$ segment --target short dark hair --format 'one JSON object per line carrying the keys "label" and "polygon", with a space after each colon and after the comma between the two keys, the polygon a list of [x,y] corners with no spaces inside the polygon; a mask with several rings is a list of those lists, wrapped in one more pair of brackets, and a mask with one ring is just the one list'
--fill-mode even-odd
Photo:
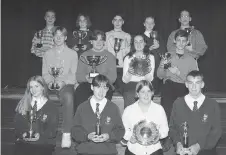
{"label": "short dark hair", "polygon": [[54,31],[53,33],[53,37],[55,35],[57,31],[61,31],[65,37],[66,35],[67,37],[67,33],[68,33],[66,28],[65,27],[57,26]]}
{"label": "short dark hair", "polygon": [[83,15],[86,20],[87,22],[87,28],[90,28],[92,24],[89,16],[88,15],[80,14],[79,14],[76,20],[76,27],[79,28],[79,23],[81,15],[82,17]]}
{"label": "short dark hair", "polygon": [[197,70],[194,70],[190,72],[187,74],[187,78],[189,76],[195,77],[193,78],[197,77],[201,77],[203,81],[204,77],[202,72],[201,74],[201,72]]}
{"label": "short dark hair", "polygon": [[142,80],[138,82],[136,86],[136,91],[135,100],[139,100],[138,99],[137,93],[139,93],[141,89],[145,86],[146,86],[153,92],[154,92],[154,88],[152,84],[150,84],[152,83],[147,80]]}
{"label": "short dark hair", "polygon": [[52,9],[48,9],[45,13],[45,17],[47,13],[50,12],[54,13],[54,14],[56,18],[56,12]]}
{"label": "short dark hair", "polygon": [[109,89],[111,86],[111,85],[108,78],[104,75],[100,74],[96,76],[95,76],[92,81],[92,85],[93,87],[97,87],[100,86],[101,83],[106,83],[106,85]]}
{"label": "short dark hair", "polygon": [[99,30],[94,30],[94,31],[91,36],[90,39],[91,40],[97,40],[99,35],[100,37],[101,35],[102,40],[106,41],[106,35],[103,31]]}
{"label": "short dark hair", "polygon": [[176,40],[177,37],[186,37],[184,38],[188,39],[188,33],[184,30],[178,30],[175,34],[174,39]]}

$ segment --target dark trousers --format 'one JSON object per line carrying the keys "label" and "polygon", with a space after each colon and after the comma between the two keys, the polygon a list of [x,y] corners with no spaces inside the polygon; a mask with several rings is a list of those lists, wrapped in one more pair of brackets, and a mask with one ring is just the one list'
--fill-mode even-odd
{"label": "dark trousers", "polygon": [[136,100],[135,101],[136,93],[136,89],[135,91],[137,83],[138,82],[130,82],[126,84],[124,84],[123,92],[124,104],[124,108],[125,108],[130,105],[134,103]]}
{"label": "dark trousers", "polygon": [[122,79],[123,73],[123,68],[117,68],[117,77],[115,83],[114,82],[115,91],[120,92],[118,93],[122,94],[123,88],[124,83],[123,83]]}
{"label": "dark trousers", "polygon": [[[158,150],[154,152],[151,154],[148,155],[163,155],[163,151],[161,149],[159,150]],[[125,155],[136,155],[134,154],[128,150],[128,146],[125,151]]]}
{"label": "dark trousers", "polygon": [[70,133],[71,131],[73,115],[74,115],[74,107],[73,109],[74,101],[74,85],[72,85],[68,84],[70,85],[65,85],[59,92],[59,96],[60,102],[62,106],[63,116],[63,124],[62,122],[63,133]]}
{"label": "dark trousers", "polygon": [[[74,96],[74,111],[76,112],[78,106],[85,101],[90,97],[93,95],[93,91],[91,89],[91,84],[87,82],[83,82],[85,83],[78,84],[80,85],[76,88]],[[113,89],[110,87],[106,95],[106,98],[110,100],[112,99],[113,93]]]}
{"label": "dark trousers", "polygon": [[181,83],[177,83],[170,80],[166,80],[162,87],[161,94],[161,104],[163,107],[166,113],[168,120],[169,121],[172,109],[173,104],[175,100],[179,97],[185,96],[188,92],[185,86],[185,84]]}
{"label": "dark trousers", "polygon": [[14,155],[52,155],[52,154],[54,150],[55,146],[50,144],[32,144],[20,142],[16,142],[15,145],[15,150]]}

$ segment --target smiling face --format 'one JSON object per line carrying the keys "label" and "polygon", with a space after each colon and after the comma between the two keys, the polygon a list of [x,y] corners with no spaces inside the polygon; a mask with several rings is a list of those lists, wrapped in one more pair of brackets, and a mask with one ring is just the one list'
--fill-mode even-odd
{"label": "smiling face", "polygon": [[54,24],[56,20],[55,13],[51,11],[47,11],[49,12],[46,12],[44,20],[45,18],[46,22],[46,25],[54,25]]}
{"label": "smiling face", "polygon": [[82,29],[86,29],[87,27],[87,20],[82,14],[79,18],[79,27]]}
{"label": "smiling face", "polygon": [[151,101],[153,94],[153,93],[148,86],[143,86],[143,87],[137,94],[138,97],[140,102],[145,104],[149,104]]}
{"label": "smiling face", "polygon": [[123,24],[124,24],[124,19],[123,21],[122,17],[117,15],[117,17],[116,15],[112,21],[113,26],[114,24],[114,29],[121,29]]}
{"label": "smiling face", "polygon": [[39,83],[36,81],[31,81],[29,86],[30,88],[30,92],[32,96],[38,98],[43,96],[44,87]]}
{"label": "smiling face", "polygon": [[182,26],[189,26],[189,24],[191,20],[191,19],[190,15],[188,11],[182,11],[180,16],[179,21],[180,22]]}
{"label": "smiling face", "polygon": [[145,46],[145,42],[143,37],[139,35],[135,37],[134,40],[134,47],[137,52],[139,51],[140,52],[141,50],[142,52]]}
{"label": "smiling face", "polygon": [[63,45],[65,42],[67,38],[67,37],[63,34],[64,33],[59,30],[58,29],[55,33],[54,38],[53,38],[56,45],[59,46]]}
{"label": "smiling face", "polygon": [[189,76],[188,75],[187,80],[185,83],[186,87],[188,88],[189,92],[190,95],[196,98],[197,97],[201,94],[202,89],[204,86],[204,82],[201,76],[195,76],[197,77]]}
{"label": "smiling face", "polygon": [[105,47],[104,46],[105,41],[103,40],[101,35],[97,35],[97,39],[95,40],[90,41],[92,42],[93,48],[94,49],[97,51],[103,51],[101,50]]}
{"label": "smiling face", "polygon": [[155,25],[154,19],[150,17],[149,17],[147,18],[146,19],[144,23],[145,29],[145,30],[149,31],[153,31],[152,30]]}
{"label": "smiling face", "polygon": [[186,37],[184,37],[178,36],[175,41],[176,45],[176,49],[180,50],[184,50],[186,45],[188,44],[188,41]]}
{"label": "smiling face", "polygon": [[100,83],[99,86],[95,86],[91,85],[91,89],[93,90],[93,94],[96,100],[99,101],[100,101],[105,98],[106,95],[108,90],[110,89],[106,86],[106,83],[102,82],[104,83]]}

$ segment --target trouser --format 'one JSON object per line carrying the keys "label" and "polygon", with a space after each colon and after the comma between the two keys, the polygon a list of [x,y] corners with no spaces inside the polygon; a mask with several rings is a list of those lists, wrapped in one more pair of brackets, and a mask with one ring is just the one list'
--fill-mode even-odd
{"label": "trouser", "polygon": [[182,97],[186,95],[188,92],[185,86],[185,84],[181,83],[177,83],[170,80],[166,80],[162,87],[161,94],[161,104],[163,107],[166,113],[168,121],[170,120],[171,110],[172,112],[172,107],[174,102],[178,97]]}
{"label": "trouser", "polygon": [[122,79],[123,73],[123,68],[117,68],[117,76],[116,80],[114,84],[115,90],[119,92],[121,94],[122,94],[123,88],[124,83],[123,83]]}
{"label": "trouser", "polygon": [[[91,84],[87,82],[83,82],[85,83],[78,84],[80,85],[76,88],[74,96],[75,96],[74,99],[74,111],[76,112],[78,106],[85,101],[90,97],[93,95],[93,91],[91,89]],[[110,100],[112,99],[113,93],[113,89],[110,87],[106,95],[106,98]]]}
{"label": "trouser", "polygon": [[128,82],[130,83],[124,84],[123,92],[124,104],[124,108],[126,108],[128,106],[132,104],[136,101],[135,96],[136,98],[136,89],[135,91],[137,83],[138,82]]}
{"label": "trouser", "polygon": [[55,146],[50,144],[32,144],[21,142],[16,142],[15,145],[14,155],[51,155],[54,150]]}
{"label": "trouser", "polygon": [[63,124],[62,122],[63,133],[70,133],[71,131],[73,115],[74,115],[74,107],[73,109],[74,101],[74,85],[68,84],[70,85],[65,85],[59,92],[59,96],[60,102],[62,106],[63,116]]}
{"label": "trouser", "polygon": [[[163,155],[163,151],[160,149],[150,154],[146,154],[149,155]],[[125,151],[125,155],[136,155],[134,154],[128,150],[128,146]]]}

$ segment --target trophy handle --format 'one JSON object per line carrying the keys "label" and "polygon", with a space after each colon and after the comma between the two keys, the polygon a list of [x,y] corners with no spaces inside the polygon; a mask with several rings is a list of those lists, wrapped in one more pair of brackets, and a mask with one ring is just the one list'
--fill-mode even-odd
{"label": "trophy handle", "polygon": [[88,34],[87,31],[82,31],[82,39],[86,38],[87,34]]}
{"label": "trophy handle", "polygon": [[99,65],[103,63],[107,60],[107,55],[103,56],[101,56],[100,59]]}
{"label": "trophy handle", "polygon": [[86,56],[81,55],[80,58],[80,59],[84,64],[89,65],[90,65],[88,60],[87,60]]}
{"label": "trophy handle", "polygon": [[73,35],[76,39],[77,37],[77,31],[73,31]]}

